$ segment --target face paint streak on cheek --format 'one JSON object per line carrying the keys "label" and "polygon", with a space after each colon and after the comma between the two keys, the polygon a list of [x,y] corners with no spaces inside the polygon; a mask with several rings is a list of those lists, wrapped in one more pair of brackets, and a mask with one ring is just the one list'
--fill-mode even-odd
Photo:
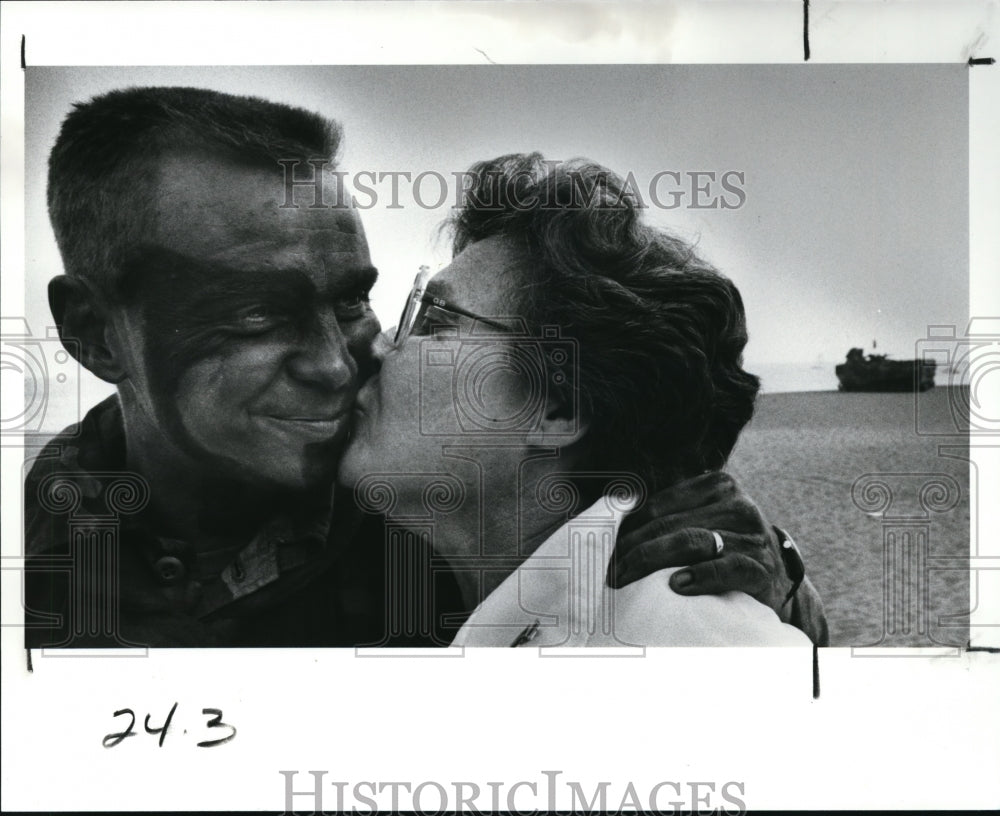
{"label": "face paint streak on cheek", "polygon": [[202,360],[186,369],[178,379],[175,396],[175,403],[177,407],[177,419],[184,436],[200,448],[205,448],[225,438],[225,432],[220,434],[232,418],[226,398],[226,379],[224,369],[217,357]]}
{"label": "face paint streak on cheek", "polygon": [[173,349],[150,353],[150,367],[153,399],[157,409],[156,415],[162,431],[179,448],[195,459],[205,460],[206,455],[213,456],[214,443],[225,441],[227,427],[235,432],[236,426],[226,420],[232,418],[231,402],[227,397],[227,367],[222,356],[216,355],[191,361],[184,354],[185,349]]}
{"label": "face paint streak on cheek", "polygon": [[244,386],[253,383],[254,393],[248,399],[246,405],[251,410],[261,396],[266,404],[268,393],[280,387],[286,364],[300,344],[296,336],[289,332],[280,334],[266,342],[255,345],[231,356],[224,362],[226,366],[242,372]]}
{"label": "face paint streak on cheek", "polygon": [[143,413],[150,417],[156,417],[155,403],[151,396],[153,388],[151,373],[156,371],[151,359],[150,346],[140,320],[129,310],[123,310],[114,325],[114,340],[116,349],[122,357],[124,369],[127,373],[127,378],[121,385],[125,391],[131,394],[131,399],[139,405]]}
{"label": "face paint streak on cheek", "polygon": [[184,393],[189,400],[192,395],[184,392],[194,392],[195,399],[199,399],[207,411],[213,411],[217,415],[231,417],[248,414],[259,394],[266,392],[280,366],[280,356],[274,344],[263,346],[253,346],[230,349],[227,353],[214,355],[200,360],[189,368],[179,384],[178,393]]}
{"label": "face paint streak on cheek", "polygon": [[185,370],[176,354],[170,353],[170,346],[162,337],[151,332],[144,338],[143,349],[143,372],[153,415],[163,432],[172,438],[181,430],[176,400],[178,382]]}

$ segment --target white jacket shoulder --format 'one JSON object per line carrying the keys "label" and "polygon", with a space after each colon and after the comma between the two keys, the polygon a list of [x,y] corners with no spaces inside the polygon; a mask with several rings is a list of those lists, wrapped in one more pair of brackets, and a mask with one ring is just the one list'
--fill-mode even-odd
{"label": "white jacket shoulder", "polygon": [[669,588],[668,579],[675,569],[660,571],[618,590],[607,590],[611,608],[613,639],[624,645],[669,646],[805,646],[810,644],[808,637],[797,629],[781,622],[774,611],[742,592],[729,592],[721,595],[681,596]]}

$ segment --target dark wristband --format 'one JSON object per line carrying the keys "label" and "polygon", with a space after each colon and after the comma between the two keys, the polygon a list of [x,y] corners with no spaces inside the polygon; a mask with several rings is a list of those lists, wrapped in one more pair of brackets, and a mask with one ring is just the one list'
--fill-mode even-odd
{"label": "dark wristband", "polygon": [[779,539],[779,548],[786,573],[793,584],[782,604],[782,608],[792,600],[805,577],[805,566],[794,540],[788,533],[776,526],[771,526]]}

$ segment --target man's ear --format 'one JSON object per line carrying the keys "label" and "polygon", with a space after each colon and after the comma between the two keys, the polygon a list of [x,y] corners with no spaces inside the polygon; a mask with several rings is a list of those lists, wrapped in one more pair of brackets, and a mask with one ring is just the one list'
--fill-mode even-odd
{"label": "man's ear", "polygon": [[49,305],[58,329],[61,342],[68,352],[83,366],[104,381],[115,384],[125,379],[127,375],[122,364],[121,353],[117,346],[107,309],[84,282],[62,274],[50,281],[48,289]]}
{"label": "man's ear", "polygon": [[589,423],[580,411],[580,406],[551,395],[545,408],[545,412],[534,429],[529,432],[526,440],[529,445],[543,447],[568,447],[582,440],[586,435],[589,428]]}

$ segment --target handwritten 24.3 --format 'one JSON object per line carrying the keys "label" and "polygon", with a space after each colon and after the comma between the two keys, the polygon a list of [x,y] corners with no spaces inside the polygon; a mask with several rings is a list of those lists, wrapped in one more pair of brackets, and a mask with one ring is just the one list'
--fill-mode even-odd
{"label": "handwritten 24.3", "polygon": [[[197,747],[214,747],[231,741],[236,735],[238,729],[222,720],[223,713],[220,709],[210,708],[202,708],[202,715],[204,722],[200,724],[199,735],[207,738],[197,742]],[[108,749],[118,746],[128,738],[140,736],[141,732],[135,730],[136,716],[132,709],[127,708],[114,711],[113,718],[127,718],[127,725],[123,730],[107,734],[102,741],[102,745]],[[144,733],[157,738],[159,747],[163,747],[178,705],[176,701],[159,725],[152,723],[153,714],[146,714],[143,725]],[[183,735],[188,734],[188,728],[183,728]],[[122,719],[121,724],[125,724],[126,720]]]}

